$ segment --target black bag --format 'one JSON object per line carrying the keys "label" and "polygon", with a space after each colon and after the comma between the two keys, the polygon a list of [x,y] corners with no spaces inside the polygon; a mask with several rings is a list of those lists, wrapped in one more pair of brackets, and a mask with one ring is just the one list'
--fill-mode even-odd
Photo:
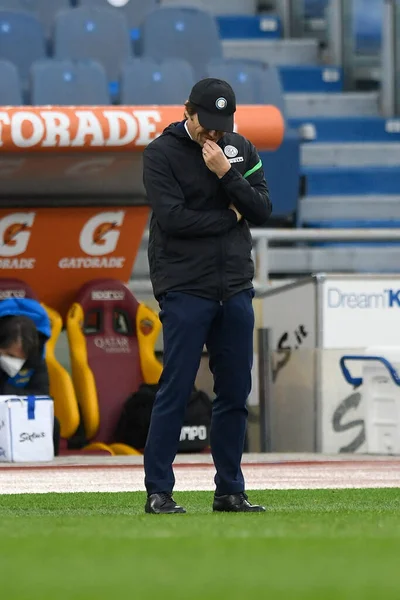
{"label": "black bag", "polygon": [[206,393],[202,391],[194,389],[187,405],[183,428],[182,426],[178,452],[186,453],[195,452],[200,452],[209,446],[212,406],[212,402]]}
{"label": "black bag", "polygon": [[[115,436],[115,442],[124,443],[139,450],[143,450],[146,443],[155,396],[159,385],[142,384],[137,392],[131,395],[126,401],[117,426]],[[194,389],[189,400],[181,433],[178,452],[200,452],[208,446],[211,421],[212,402],[206,393]]]}

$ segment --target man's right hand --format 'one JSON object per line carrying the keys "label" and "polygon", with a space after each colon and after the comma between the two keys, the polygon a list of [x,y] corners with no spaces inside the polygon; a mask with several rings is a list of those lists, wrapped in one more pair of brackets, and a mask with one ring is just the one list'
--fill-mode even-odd
{"label": "man's right hand", "polygon": [[242,216],[241,214],[232,203],[229,207],[229,209],[233,210],[235,212],[237,219],[238,223],[242,218]]}

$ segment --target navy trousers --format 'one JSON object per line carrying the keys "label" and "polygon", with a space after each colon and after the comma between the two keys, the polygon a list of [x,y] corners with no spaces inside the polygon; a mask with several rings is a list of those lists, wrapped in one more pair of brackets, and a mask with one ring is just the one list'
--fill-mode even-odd
{"label": "navy trousers", "polygon": [[172,464],[176,456],[187,403],[194,386],[204,345],[206,345],[210,356],[210,368],[214,378],[214,390],[216,397],[213,404],[210,438],[212,454],[216,470],[215,482],[217,495],[239,493],[245,490],[244,480],[240,465],[244,446],[247,418],[246,402],[251,390],[251,372],[253,360],[253,341],[254,315],[252,303],[253,289],[238,293],[222,304],[218,302],[179,292],[168,292],[160,302],[160,316],[163,326],[164,352],[164,367],[154,405],[144,454],[145,484],[148,493],[172,492],[175,482]]}

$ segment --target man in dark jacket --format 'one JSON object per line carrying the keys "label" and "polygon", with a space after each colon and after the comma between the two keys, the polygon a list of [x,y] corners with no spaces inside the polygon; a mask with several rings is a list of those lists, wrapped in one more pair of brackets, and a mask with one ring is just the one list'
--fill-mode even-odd
{"label": "man in dark jacket", "polygon": [[262,512],[264,507],[250,504],[245,493],[245,485],[241,465],[247,418],[246,404],[251,388],[254,317],[252,304],[254,268],[251,255],[252,242],[248,223],[264,226],[272,210],[261,161],[254,146],[245,138],[233,132],[236,106],[235,94],[229,84],[217,79],[203,79],[195,85],[185,106],[185,121],[171,125],[144,151],[144,183],[152,211],[148,252],[153,291],[160,305],[164,344],[164,368],[154,406],[145,451],[145,481],[148,494],[145,510],[149,513],[181,513],[186,511],[171,498],[175,480],[172,465],[176,454],[187,401],[193,388],[204,345],[208,348],[215,393],[210,439],[213,458],[216,469],[213,511]]}
{"label": "man in dark jacket", "polygon": [[[18,396],[37,395],[49,395],[50,389],[48,371],[44,356],[45,352],[45,344],[51,335],[51,328],[49,319],[45,309],[37,301],[30,299],[11,298],[0,302],[0,395],[14,395]],[[55,454],[58,454],[60,438],[60,426],[58,421],[55,417],[53,438]]]}

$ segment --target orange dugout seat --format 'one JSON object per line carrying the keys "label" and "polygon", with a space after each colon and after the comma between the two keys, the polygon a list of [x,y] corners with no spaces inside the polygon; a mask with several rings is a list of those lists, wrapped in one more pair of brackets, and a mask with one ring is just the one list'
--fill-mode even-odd
{"label": "orange dugout seat", "polygon": [[154,384],[158,383],[162,370],[162,366],[155,356],[155,344],[161,328],[161,324],[155,312],[145,305],[138,302],[126,285],[115,279],[99,279],[86,284],[82,287],[68,313],[66,322],[70,351],[72,376],[85,430],[86,439],[91,442],[89,448],[109,446],[115,454],[139,454],[136,450],[123,444],[115,443],[114,434],[124,403],[131,394],[137,391],[142,383]]}

